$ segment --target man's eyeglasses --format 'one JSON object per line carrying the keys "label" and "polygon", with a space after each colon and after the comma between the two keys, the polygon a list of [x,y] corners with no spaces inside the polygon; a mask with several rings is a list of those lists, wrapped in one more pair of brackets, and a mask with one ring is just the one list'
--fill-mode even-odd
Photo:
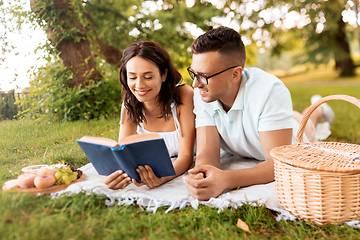
{"label": "man's eyeglasses", "polygon": [[233,66],[226,69],[209,76],[205,76],[200,74],[196,74],[189,66],[187,69],[187,70],[190,76],[194,81],[196,77],[200,84],[204,85],[208,85],[208,79],[210,79],[210,78],[220,74],[233,68],[237,67],[239,66]]}

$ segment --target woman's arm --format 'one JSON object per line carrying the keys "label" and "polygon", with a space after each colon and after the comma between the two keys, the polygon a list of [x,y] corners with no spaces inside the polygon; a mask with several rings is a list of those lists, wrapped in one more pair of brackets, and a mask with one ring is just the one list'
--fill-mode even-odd
{"label": "woman's arm", "polygon": [[177,110],[180,124],[180,136],[179,153],[177,158],[174,164],[174,168],[177,176],[183,174],[189,168],[193,161],[194,150],[195,134],[195,115],[193,112],[194,105],[193,100],[193,90],[191,86],[187,85],[182,86],[178,87],[181,101],[182,104],[178,106]]}
{"label": "woman's arm", "polygon": [[120,124],[119,137],[118,141],[119,141],[124,138],[129,136],[132,135],[136,134],[137,125],[135,123],[131,122],[128,112],[128,110],[122,106],[121,111],[121,119]]}
{"label": "woman's arm", "polygon": [[180,136],[179,151],[178,156],[176,160],[173,164],[176,174],[175,176],[164,177],[160,178],[156,177],[152,170],[150,166],[139,166],[137,170],[142,180],[142,184],[133,179],[133,183],[138,186],[145,184],[149,187],[153,188],[171,180],[176,177],[184,173],[190,166],[193,160],[194,151],[195,131],[195,116],[193,112],[193,89],[188,85],[184,85],[177,88],[179,88],[180,99],[182,104],[177,107],[177,112],[180,125]]}

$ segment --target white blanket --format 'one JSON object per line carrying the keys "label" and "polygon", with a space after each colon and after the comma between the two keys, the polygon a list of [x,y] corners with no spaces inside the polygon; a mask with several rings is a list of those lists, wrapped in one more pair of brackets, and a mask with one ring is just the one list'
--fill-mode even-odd
{"label": "white blanket", "polygon": [[[150,189],[146,186],[137,187],[132,184],[124,189],[116,190],[108,189],[104,182],[104,176],[98,175],[92,164],[87,164],[80,169],[86,174],[86,180],[81,182],[70,185],[67,189],[53,194],[54,197],[60,195],[65,192],[69,193],[79,193],[80,191],[91,192],[107,196],[109,199],[105,204],[111,205],[118,201],[118,204],[127,204],[136,203],[141,206],[147,207],[147,209],[155,212],[158,207],[163,206],[169,206],[168,211],[177,208],[182,208],[189,205],[196,209],[199,204],[203,204],[221,209],[231,206],[236,207],[240,206],[245,203],[265,204],[269,209],[284,212],[280,206],[277,199],[274,182],[267,184],[253,186],[226,192],[216,198],[212,198],[208,201],[199,201],[190,196],[187,191],[183,179],[182,175],[165,184],[154,189]],[[221,163],[224,170],[233,169],[240,169],[253,167],[261,161],[250,159],[242,159],[226,154],[222,154]],[[318,126],[316,130],[316,139],[326,139],[330,134],[330,124],[326,122]],[[289,215],[285,211],[286,219],[294,219],[294,216]]]}
{"label": "white blanket", "polygon": [[[281,207],[278,202],[276,195],[274,182],[267,184],[253,186],[230,191],[226,192],[216,198],[212,198],[207,201],[199,201],[190,196],[187,191],[183,179],[182,175],[156,188],[151,189],[146,186],[137,187],[132,184],[124,189],[114,190],[108,188],[104,183],[105,176],[98,175],[91,163],[79,168],[85,173],[86,177],[84,181],[72,184],[67,189],[51,194],[55,197],[64,193],[71,194],[75,194],[81,192],[93,193],[107,196],[106,205],[110,206],[117,202],[117,204],[131,204],[135,203],[139,205],[147,208],[147,210],[155,212],[159,206],[169,206],[167,212],[177,208],[182,208],[189,205],[197,210],[199,204],[204,204],[211,207],[217,208],[221,210],[230,206],[235,207],[241,206],[245,203],[258,204],[264,204],[267,208],[281,212],[285,212]],[[223,169],[237,169],[253,167],[261,161],[250,159],[242,159],[229,155],[224,155],[221,160]],[[294,217],[289,215],[288,219]]]}

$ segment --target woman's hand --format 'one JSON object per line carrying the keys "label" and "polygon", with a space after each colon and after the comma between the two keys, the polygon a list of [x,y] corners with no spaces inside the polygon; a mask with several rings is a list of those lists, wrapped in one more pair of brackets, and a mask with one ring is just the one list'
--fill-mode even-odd
{"label": "woman's hand", "polygon": [[164,178],[158,178],[154,173],[151,167],[147,165],[143,166],[139,166],[136,170],[140,176],[140,177],[142,181],[143,182],[139,183],[134,179],[132,181],[136,186],[140,186],[145,184],[147,186],[150,188],[154,188],[164,183]]}
{"label": "woman's hand", "polygon": [[108,187],[109,188],[114,190],[118,189],[122,189],[129,185],[131,182],[131,178],[125,173],[121,170],[117,171],[114,172],[106,177],[104,182]]}

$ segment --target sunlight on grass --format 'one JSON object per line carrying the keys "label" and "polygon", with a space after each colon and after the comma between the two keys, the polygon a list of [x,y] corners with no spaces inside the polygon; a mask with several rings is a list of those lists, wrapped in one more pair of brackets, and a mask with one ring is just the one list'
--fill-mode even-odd
{"label": "sunlight on grass", "polygon": [[282,72],[280,72],[274,71],[273,74],[277,76],[286,84],[307,84],[311,83],[324,82],[324,84],[329,84],[327,83],[335,82],[338,84],[347,84],[350,82],[360,82],[360,68],[359,66],[356,70],[357,74],[356,76],[350,77],[339,77],[339,72],[332,69],[327,68],[321,69],[316,69],[308,72],[289,75]]}
{"label": "sunlight on grass", "polygon": [[18,174],[22,167],[39,164],[47,164],[51,165],[57,163],[51,159],[72,161],[75,167],[79,167],[89,162],[75,141],[76,139],[86,135],[110,138],[117,140],[119,128],[118,119],[103,120],[95,121],[82,121],[62,123],[49,123],[41,121],[28,120],[24,120],[18,121],[6,121],[0,122],[0,145],[1,151],[0,160],[0,164],[6,167],[0,169],[0,174],[6,169],[14,174]]}

